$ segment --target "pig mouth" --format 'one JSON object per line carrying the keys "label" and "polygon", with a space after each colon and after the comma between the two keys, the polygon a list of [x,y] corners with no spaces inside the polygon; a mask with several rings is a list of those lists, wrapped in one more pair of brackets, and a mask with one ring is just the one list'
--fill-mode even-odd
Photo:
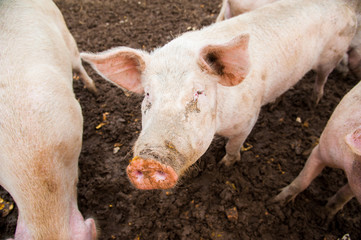
{"label": "pig mouth", "polygon": [[130,162],[126,170],[130,181],[137,188],[142,190],[161,189],[166,189],[173,188],[176,184],[178,180],[178,175],[172,167],[168,165],[160,163],[160,162],[151,158],[146,158],[135,156]]}

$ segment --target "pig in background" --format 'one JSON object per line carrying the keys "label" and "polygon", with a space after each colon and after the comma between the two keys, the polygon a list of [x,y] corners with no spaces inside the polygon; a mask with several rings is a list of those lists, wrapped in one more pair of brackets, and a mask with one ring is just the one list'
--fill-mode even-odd
{"label": "pig in background", "polygon": [[27,240],[31,239],[44,240],[70,240],[90,240],[96,238],[96,229],[94,220],[90,218],[85,221],[77,205],[78,159],[81,150],[83,121],[80,106],[74,95],[72,85],[72,70],[78,73],[88,88],[95,91],[95,85],[83,69],[75,41],[66,26],[61,13],[52,1],[44,0],[15,0],[13,1],[0,1],[0,103],[0,183],[11,195],[18,206],[19,212],[15,236],[15,240]]}
{"label": "pig in background", "polygon": [[[354,38],[351,43],[347,54],[345,54],[340,62],[337,66],[336,69],[344,75],[344,77],[350,72],[356,76],[357,78],[361,78],[361,4],[359,1],[356,7],[358,14],[357,18],[358,26],[357,31]],[[249,11],[252,11],[267,4],[272,3],[279,0],[223,0],[220,12],[216,19],[216,23],[239,15]]]}
{"label": "pig in background", "polygon": [[228,166],[241,159],[240,149],[256,122],[262,106],[274,100],[295,84],[311,69],[315,69],[317,73],[314,95],[317,101],[321,98],[328,75],[334,68],[348,48],[356,30],[356,18],[354,10],[342,0],[302,0],[287,0],[270,4],[264,7],[212,25],[201,30],[185,33],[164,46],[151,53],[126,47],[118,47],[98,54],[86,53],[81,54],[82,59],[90,63],[103,77],[124,89],[145,95],[142,105],[142,131],[134,146],[134,158],[126,169],[131,182],[139,189],[165,189],[174,187],[180,177],[208,148],[215,134],[229,138],[226,148],[226,154],[221,162]]}
{"label": "pig in background", "polygon": [[343,98],[336,108],[329,120],[320,138],[319,144],[314,148],[303,169],[295,180],[289,185],[283,189],[281,193],[274,198],[274,201],[279,202],[286,203],[293,199],[301,192],[307,188],[314,178],[320,174],[324,167],[338,168],[344,170],[347,177],[348,183],[341,188],[334,196],[329,199],[326,208],[329,211],[329,219],[345,206],[344,205],[355,196],[361,205],[361,107],[361,81],[347,94]]}
{"label": "pig in background", "polygon": [[246,12],[254,10],[265,5],[279,0],[223,0],[220,12],[216,19],[216,22],[218,22],[237,16]]}

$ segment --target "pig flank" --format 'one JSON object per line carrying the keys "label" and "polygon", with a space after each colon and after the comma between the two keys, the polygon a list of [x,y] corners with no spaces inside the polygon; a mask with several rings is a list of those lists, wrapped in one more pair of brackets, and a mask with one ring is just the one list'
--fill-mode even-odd
{"label": "pig flank", "polygon": [[81,64],[79,53],[74,40],[67,28],[60,12],[52,1],[32,0],[0,1],[0,97],[0,163],[1,167],[0,176],[0,184],[11,194],[17,205],[19,210],[15,239],[19,240],[36,239],[40,240],[57,239],[65,239],[88,240],[96,238],[96,231],[93,219],[84,220],[78,209],[76,187],[78,180],[78,158],[80,153],[82,141],[82,128],[83,120],[80,106],[74,95],[72,85],[72,69],[80,75],[85,84],[90,90],[95,91],[94,82],[89,78]]}
{"label": "pig flank", "polygon": [[322,170],[325,166],[342,169],[345,173],[347,177],[348,183],[344,186],[332,197],[328,201],[326,208],[329,212],[329,218],[334,216],[347,202],[355,196],[361,205],[361,202],[361,119],[361,113],[360,109],[361,103],[361,81],[347,94],[344,97],[336,108],[328,122],[320,138],[319,144],[314,149],[308,159],[303,169],[295,180],[289,185],[283,189],[281,193],[276,196],[274,200],[278,202],[285,203],[295,198],[301,192],[308,187],[312,181]]}
{"label": "pig flank", "polygon": [[[140,50],[123,47],[96,54],[88,53],[81,53],[82,59],[90,63],[101,75],[119,86],[130,90],[135,89],[140,93],[145,92],[142,108],[142,130],[134,148],[135,160],[130,162],[127,170],[129,178],[136,187],[144,189],[160,188],[174,186],[178,177],[206,151],[216,133],[229,138],[226,148],[226,156],[221,160],[226,166],[240,160],[240,148],[255,124],[262,106],[274,100],[295,84],[311,69],[317,70],[318,75],[314,89],[315,101],[320,100],[327,77],[347,50],[356,29],[356,19],[354,11],[341,0],[326,1],[322,0],[287,0],[277,2],[251,12],[217,23],[198,31],[187,32],[150,54]],[[111,63],[115,61],[127,66],[114,72]],[[142,165],[152,162],[152,174]],[[170,143],[177,151],[170,150],[164,142]],[[172,180],[166,184],[161,182],[167,181],[167,174]],[[175,170],[170,172],[168,165]],[[147,177],[141,172],[147,171]],[[139,187],[149,185],[145,188]]]}

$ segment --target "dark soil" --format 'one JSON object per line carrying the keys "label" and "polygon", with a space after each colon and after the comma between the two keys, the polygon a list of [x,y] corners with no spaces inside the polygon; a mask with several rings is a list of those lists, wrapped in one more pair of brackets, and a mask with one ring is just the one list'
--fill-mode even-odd
{"label": "dark soil", "polygon": [[[225,138],[216,137],[209,149],[174,189],[166,191],[159,190],[143,191],[135,189],[127,179],[125,169],[132,156],[132,146],[141,129],[140,96],[125,95],[122,90],[101,79],[96,73],[86,66],[89,73],[96,82],[99,93],[96,97],[85,89],[80,81],[74,83],[75,93],[81,104],[84,116],[84,141],[79,163],[80,173],[78,188],[79,207],[84,216],[96,218],[100,233],[100,239],[192,239],[260,239],[264,240],[285,239],[337,239],[349,232],[352,240],[361,239],[361,208],[356,199],[351,200],[335,217],[328,226],[322,225],[321,213],[326,202],[346,181],[343,171],[328,168],[292,203],[282,206],[268,204],[269,200],[298,175],[332,112],[345,93],[358,82],[350,74],[344,78],[334,70],[325,88],[325,94],[319,105],[312,110],[308,105],[312,91],[314,74],[310,73],[291,90],[284,94],[278,103],[265,106],[254,129],[246,142],[254,147],[242,153],[243,160],[230,169],[216,167],[224,154]],[[201,28],[214,22],[220,8],[221,1],[195,0],[56,0],[81,51],[100,51],[121,45],[148,50],[161,46],[183,32]],[[14,235],[18,211],[16,207],[8,217],[0,217],[0,238]],[[1,188],[0,195],[7,200],[12,198]],[[100,129],[95,128],[102,122],[106,123]]]}

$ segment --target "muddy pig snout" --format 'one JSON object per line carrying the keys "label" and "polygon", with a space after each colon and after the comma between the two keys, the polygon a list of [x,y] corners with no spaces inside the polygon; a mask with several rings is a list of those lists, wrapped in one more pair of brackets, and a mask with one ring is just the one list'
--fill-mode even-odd
{"label": "muddy pig snout", "polygon": [[174,169],[170,166],[161,163],[156,160],[147,158],[148,159],[144,159],[140,157],[135,157],[130,163],[127,168],[127,173],[129,178],[132,183],[136,188],[144,190],[157,189],[168,189],[174,187],[178,180],[178,176]]}

